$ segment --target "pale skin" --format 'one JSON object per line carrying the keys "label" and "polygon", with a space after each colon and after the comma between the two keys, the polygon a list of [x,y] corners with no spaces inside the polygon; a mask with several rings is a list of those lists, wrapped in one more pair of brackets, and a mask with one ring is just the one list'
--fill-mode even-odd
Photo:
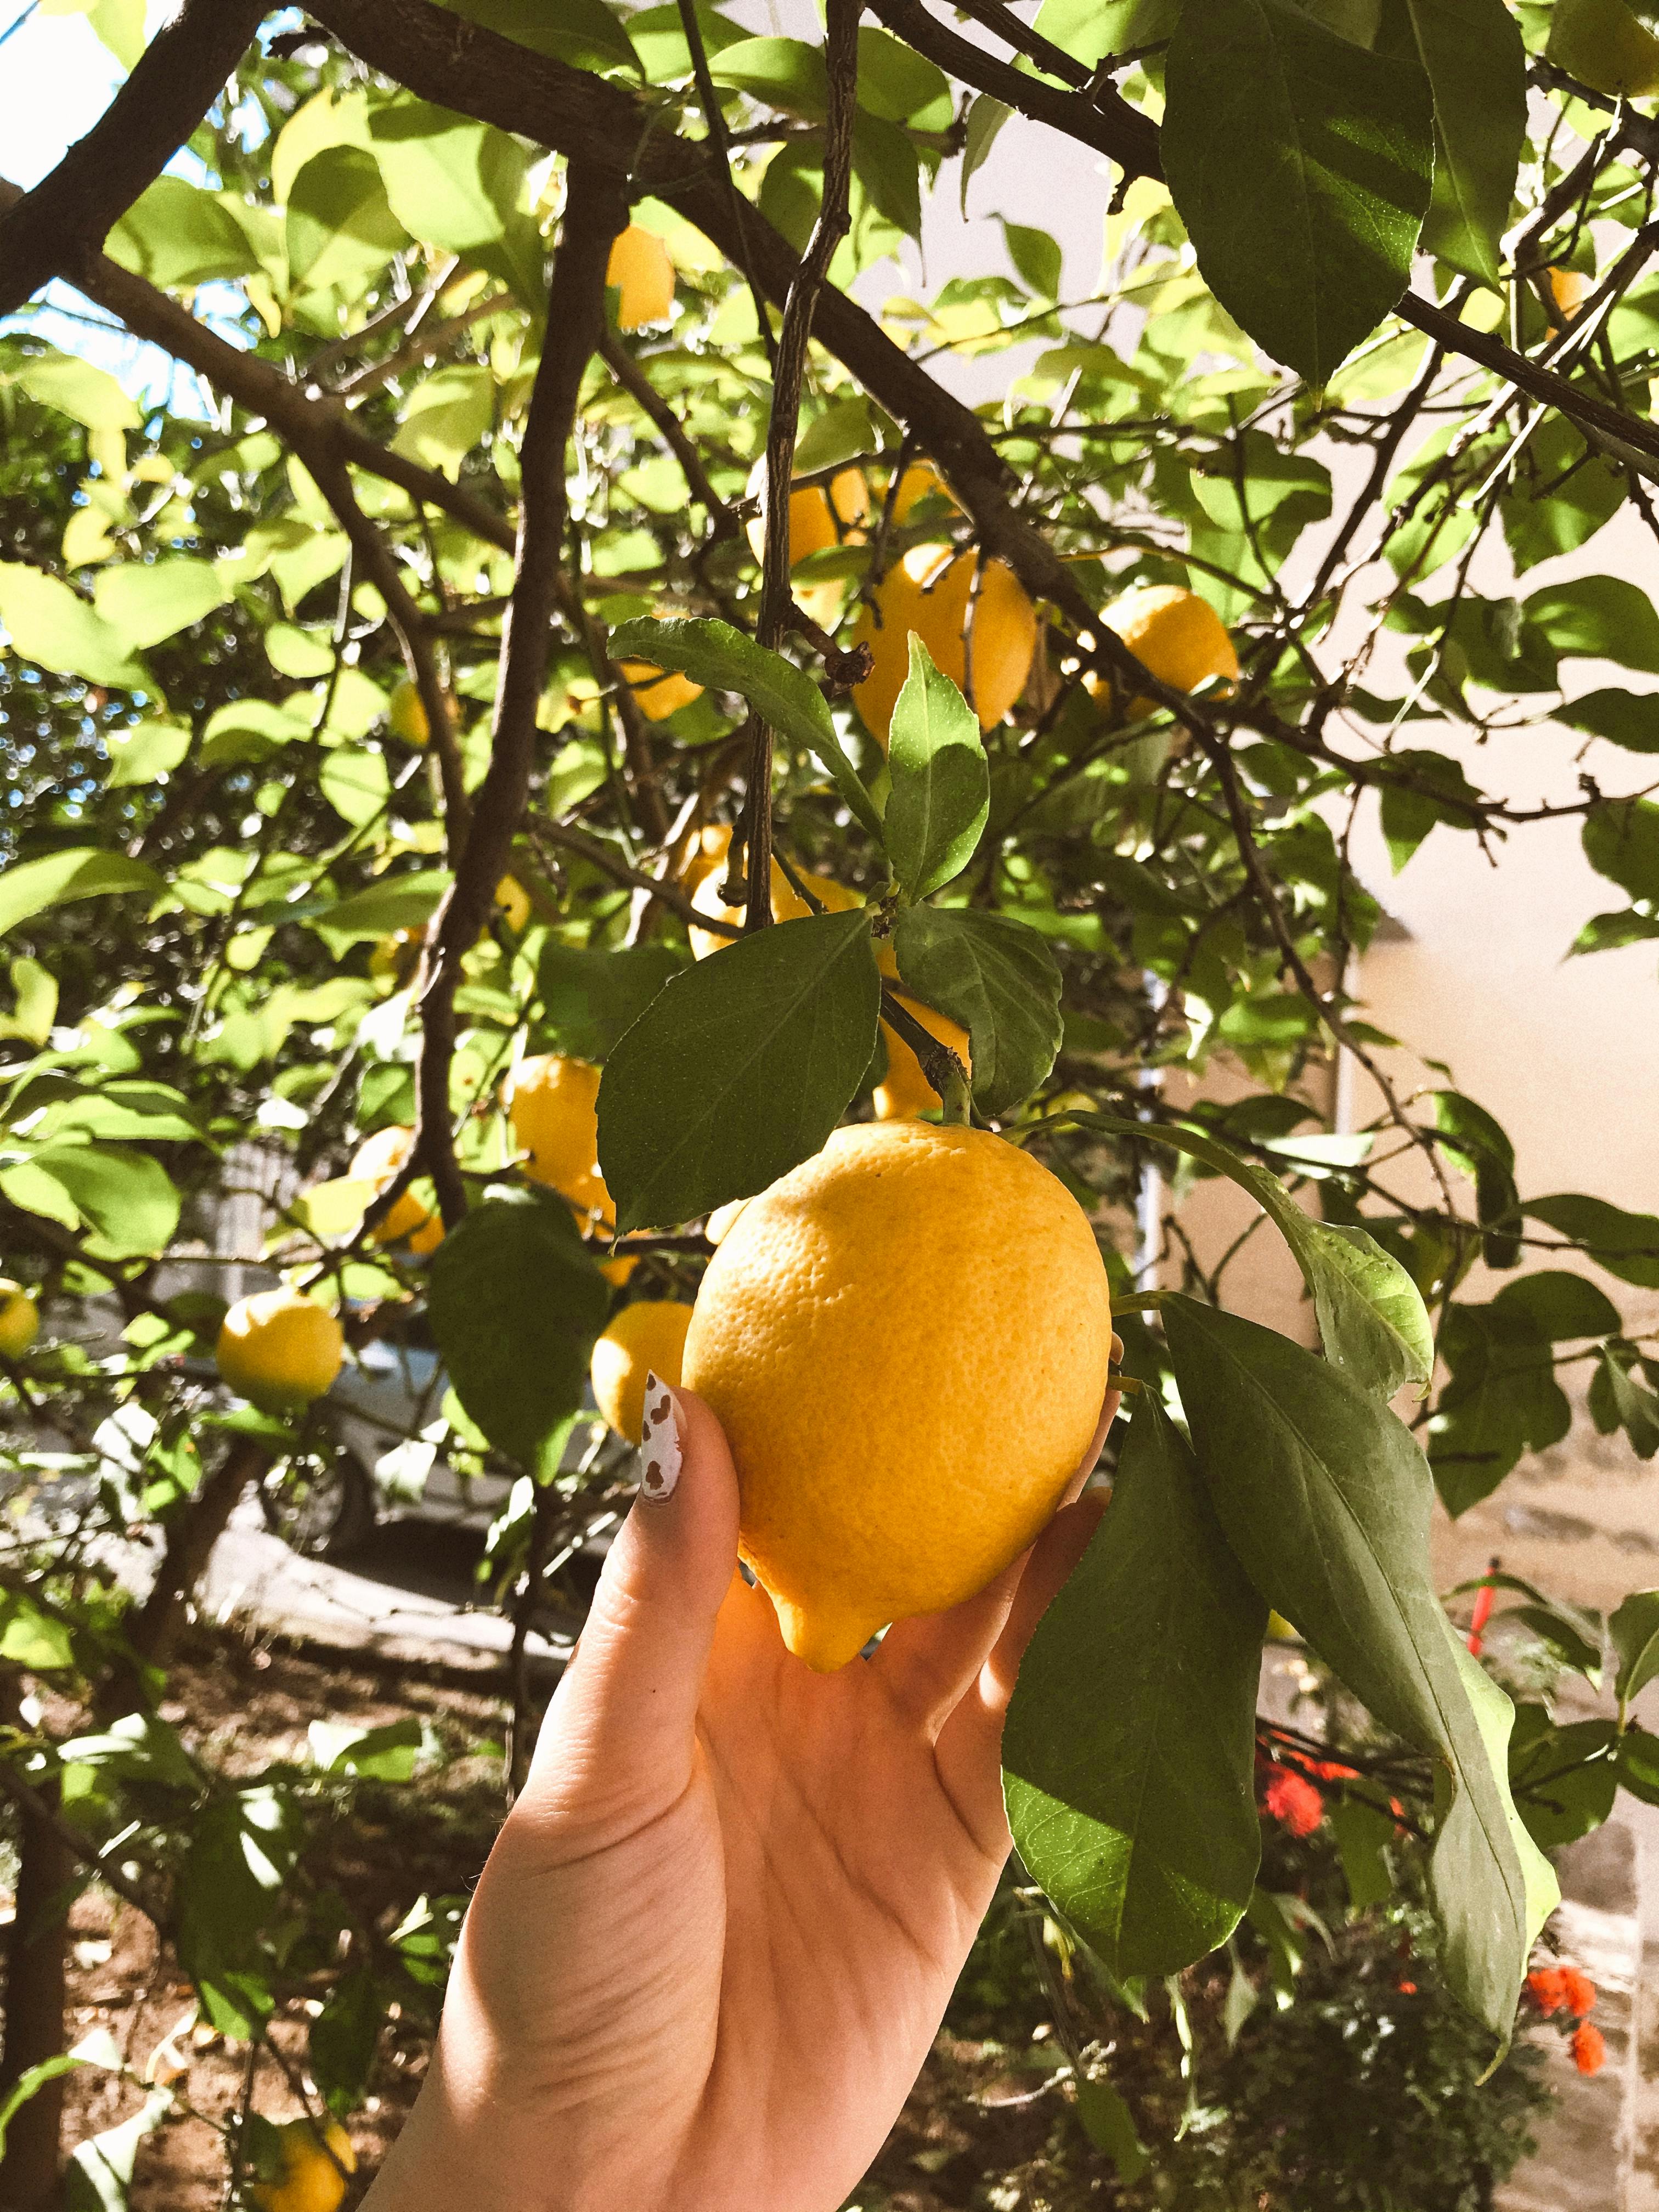
{"label": "pale skin", "polygon": [[[529,1778],[490,1854],[464,1926],[434,2061],[413,2112],[366,2202],[374,2212],[835,2212],[878,2151],[919,2072],[1011,1848],[999,1777],[1003,1722],[1025,1644],[1097,1525],[1097,1496],[1064,1506],[1035,1547],[980,1595],[947,1613],[897,1624],[873,1658],[818,1676],[784,1650],[769,1600],[737,1575],[738,1486],[723,1434],[708,1407],[685,1390],[674,1394],[683,1468],[671,1496],[638,1500],[608,1558],[578,1650],[550,1707]],[[1079,1490],[1119,1401],[1114,1392],[1068,1496]]]}

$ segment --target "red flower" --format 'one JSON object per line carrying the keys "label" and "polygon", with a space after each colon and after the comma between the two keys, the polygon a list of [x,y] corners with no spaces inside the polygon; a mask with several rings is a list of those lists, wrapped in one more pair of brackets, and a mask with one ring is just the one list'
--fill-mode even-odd
{"label": "red flower", "polygon": [[1296,1838],[1305,1838],[1320,1826],[1325,1813],[1321,1792],[1301,1775],[1285,1769],[1275,1772],[1266,1786],[1263,1800],[1267,1812]]}
{"label": "red flower", "polygon": [[1575,2020],[1583,2020],[1595,2007],[1597,1996],[1595,1986],[1592,1979],[1580,1969],[1569,1966],[1561,1969],[1563,2000]]}
{"label": "red flower", "polygon": [[1483,1648],[1483,1633],[1492,1611],[1494,1594],[1491,1585],[1487,1584],[1477,1591],[1473,1609],[1467,1646],[1473,1656],[1480,1656]]}
{"label": "red flower", "polygon": [[1595,2026],[1586,2022],[1577,2028],[1571,2038],[1571,2045],[1575,2063],[1580,2074],[1589,2077],[1599,2071],[1606,2058],[1606,2046],[1603,2036]]}
{"label": "red flower", "polygon": [[1533,1970],[1527,1977],[1527,1986],[1534,2000],[1546,2016],[1552,2014],[1561,2008],[1566,2000],[1564,1971],[1560,1967],[1548,1966]]}
{"label": "red flower", "polygon": [[1413,1980],[1401,1979],[1397,1985],[1400,1993],[1406,1995],[1415,1995],[1418,1991],[1418,1985]]}

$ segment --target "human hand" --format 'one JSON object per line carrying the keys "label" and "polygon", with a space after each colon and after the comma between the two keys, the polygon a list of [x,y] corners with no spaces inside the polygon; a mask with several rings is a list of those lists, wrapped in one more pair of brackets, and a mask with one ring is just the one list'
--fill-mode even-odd
{"label": "human hand", "polygon": [[[920,2070],[1011,1847],[999,1777],[1001,1728],[1020,1659],[1041,1615],[1085,1548],[1102,1508],[1094,1498],[1065,1506],[1037,1543],[980,1595],[947,1613],[896,1624],[874,1656],[820,1676],[785,1651],[769,1599],[736,1574],[738,1492],[726,1442],[711,1410],[684,1389],[645,1438],[643,1489],[608,1557],[586,1627],[546,1717],[527,1783],[493,1849],[465,1923],[431,2069],[419,2100],[368,2202],[372,2212],[834,2212],[878,2152]],[[1119,1401],[1114,1392],[1068,1496],[1082,1487]]]}

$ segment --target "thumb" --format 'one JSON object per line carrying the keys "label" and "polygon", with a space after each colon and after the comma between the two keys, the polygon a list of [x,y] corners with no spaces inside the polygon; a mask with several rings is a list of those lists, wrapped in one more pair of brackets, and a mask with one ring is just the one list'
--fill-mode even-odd
{"label": "thumb", "polygon": [[735,1472],[723,1431],[710,1409],[689,1391],[669,1387],[653,1375],[648,1380],[635,1500],[605,1559],[587,1620],[544,1724],[521,1807],[528,1813],[559,1811],[601,1822],[613,1811],[631,1825],[678,1797],[690,1778],[696,1717],[719,1611],[737,1569],[738,1504]]}

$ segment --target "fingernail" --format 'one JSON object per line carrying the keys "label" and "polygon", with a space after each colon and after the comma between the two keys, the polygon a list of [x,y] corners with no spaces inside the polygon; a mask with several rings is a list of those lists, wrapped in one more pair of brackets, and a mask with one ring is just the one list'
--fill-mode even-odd
{"label": "fingernail", "polygon": [[641,1448],[640,1498],[654,1502],[666,1499],[676,1489],[682,1468],[683,1456],[678,1409],[673,1391],[653,1371],[647,1373]]}

